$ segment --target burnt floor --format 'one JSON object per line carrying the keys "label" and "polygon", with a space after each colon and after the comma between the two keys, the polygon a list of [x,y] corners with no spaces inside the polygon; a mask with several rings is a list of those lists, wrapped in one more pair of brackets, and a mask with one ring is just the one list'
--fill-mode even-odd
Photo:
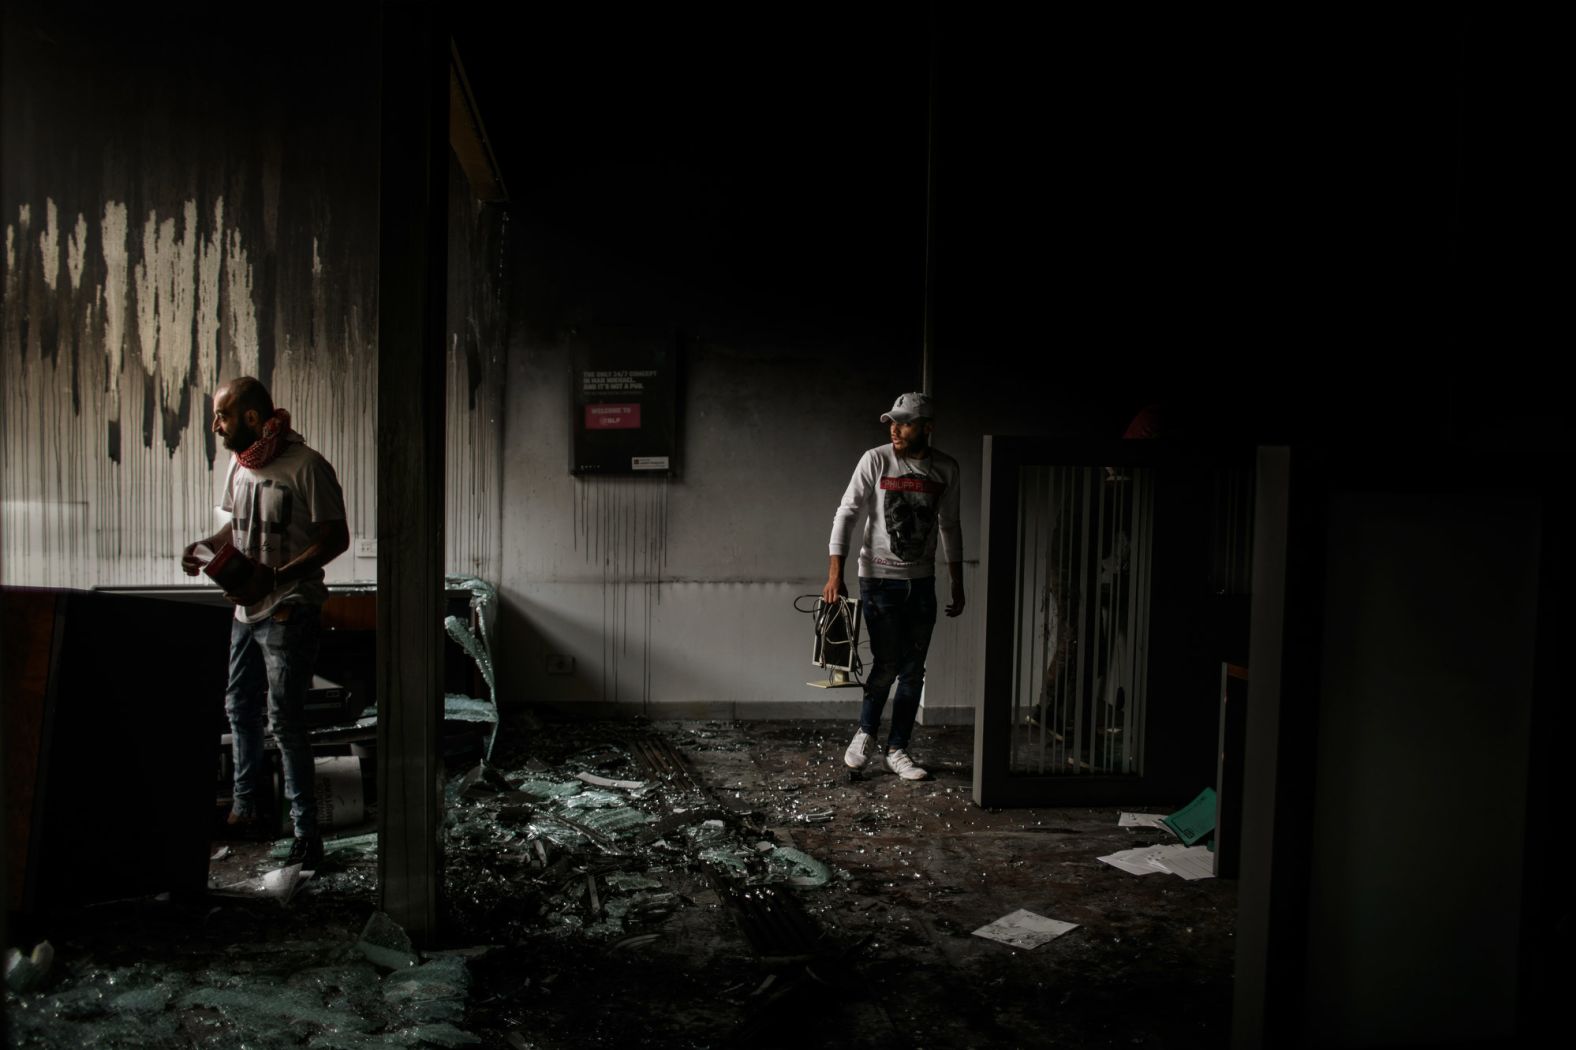
{"label": "burnt floor", "polygon": [[[448,961],[463,969],[464,980],[396,991],[350,948],[375,907],[374,859],[363,850],[341,847],[287,909],[267,900],[127,901],[59,920],[51,932],[59,955],[52,987],[9,999],[13,1046],[52,1031],[63,1045],[334,1047],[456,1045],[538,1048],[721,1047],[1219,1047],[1228,1044],[1235,888],[1231,881],[1126,875],[1095,857],[1170,838],[1163,831],[1118,829],[1116,809],[981,810],[970,802],[972,730],[920,729],[913,748],[933,779],[908,783],[882,771],[850,783],[840,763],[850,726],[821,722],[515,722],[494,753],[495,776],[471,784],[454,777],[446,839]],[[1025,952],[970,933],[1019,908],[1079,925],[1058,939]],[[238,882],[271,867],[266,846],[236,845],[212,869],[214,885]],[[308,1004],[280,1017],[228,1009],[227,989],[254,989]],[[586,787],[575,809],[566,796],[575,773],[648,784],[644,789]],[[647,764],[676,751],[680,776]],[[128,1018],[109,1008],[118,994],[142,1010]],[[338,1026],[332,1009],[364,1015],[359,1025]],[[802,853],[825,868],[795,862]]]}

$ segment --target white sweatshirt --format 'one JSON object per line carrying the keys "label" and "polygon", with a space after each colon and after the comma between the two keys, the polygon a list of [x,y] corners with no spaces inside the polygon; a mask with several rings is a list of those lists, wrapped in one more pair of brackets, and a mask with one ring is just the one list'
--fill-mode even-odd
{"label": "white sweatshirt", "polygon": [[859,576],[890,579],[913,579],[934,576],[937,541],[939,537],[944,562],[962,562],[962,544],[959,517],[959,464],[950,456],[933,448],[917,459],[898,457],[889,443],[865,452],[856,467],[834,518],[828,553],[846,557],[860,513],[869,508],[859,559]]}

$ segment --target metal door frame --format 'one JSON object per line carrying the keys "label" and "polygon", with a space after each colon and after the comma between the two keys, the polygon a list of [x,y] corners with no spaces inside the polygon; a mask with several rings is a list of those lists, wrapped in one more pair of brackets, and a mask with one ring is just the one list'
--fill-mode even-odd
{"label": "metal door frame", "polygon": [[[981,503],[981,578],[983,582],[984,640],[980,691],[976,699],[973,798],[981,806],[1169,804],[1187,799],[1213,781],[1219,658],[1197,650],[1185,630],[1150,631],[1149,680],[1156,666],[1202,682],[1196,713],[1188,704],[1148,704],[1136,747],[1143,760],[1139,774],[1130,775],[1015,775],[1010,772],[1018,627],[1019,549],[1021,467],[1049,466],[1150,468],[1156,472],[1156,536],[1152,554],[1151,616],[1168,615],[1172,624],[1185,618],[1186,598],[1180,598],[1188,566],[1179,555],[1207,524],[1204,490],[1197,482],[1198,471],[1227,461],[1220,451],[1184,448],[1161,441],[1052,439],[988,435],[984,438]],[[1200,503],[1186,509],[1194,490]],[[1166,741],[1165,747],[1149,746],[1151,741]]]}

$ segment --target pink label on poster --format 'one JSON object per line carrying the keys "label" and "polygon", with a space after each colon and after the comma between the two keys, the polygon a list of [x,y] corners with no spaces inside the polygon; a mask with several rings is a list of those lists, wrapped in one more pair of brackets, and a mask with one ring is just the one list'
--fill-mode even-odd
{"label": "pink label on poster", "polygon": [[641,406],[637,404],[591,404],[585,406],[585,427],[587,431],[611,429],[639,429],[641,425]]}

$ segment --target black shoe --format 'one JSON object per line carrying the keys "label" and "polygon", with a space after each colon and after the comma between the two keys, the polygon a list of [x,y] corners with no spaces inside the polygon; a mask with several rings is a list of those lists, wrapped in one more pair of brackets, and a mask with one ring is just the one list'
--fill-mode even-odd
{"label": "black shoe", "polygon": [[287,865],[301,864],[304,869],[316,870],[321,866],[323,859],[323,844],[320,836],[315,835],[307,837],[298,837],[294,839],[287,861]]}
{"label": "black shoe", "polygon": [[231,840],[252,841],[271,841],[277,838],[278,821],[270,814],[242,814],[232,809],[226,818],[224,838]]}

